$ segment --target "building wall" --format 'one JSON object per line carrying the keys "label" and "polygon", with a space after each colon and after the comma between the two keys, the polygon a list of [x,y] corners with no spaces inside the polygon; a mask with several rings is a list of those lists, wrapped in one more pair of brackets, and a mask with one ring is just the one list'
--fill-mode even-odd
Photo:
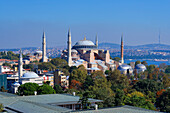
{"label": "building wall", "polygon": [[21,82],[22,80],[22,84],[29,83],[29,82],[33,83],[37,83],[38,85],[42,85],[43,83],[43,78],[41,77],[37,78],[22,78]]}
{"label": "building wall", "polygon": [[5,72],[10,71],[10,67],[6,66],[0,66],[0,73],[1,73]]}
{"label": "building wall", "polygon": [[6,90],[7,88],[7,74],[0,74],[0,90],[3,85]]}
{"label": "building wall", "polygon": [[68,87],[69,85],[69,80],[68,82],[67,78],[62,71],[56,70],[54,74],[54,85],[60,85],[62,87]]}

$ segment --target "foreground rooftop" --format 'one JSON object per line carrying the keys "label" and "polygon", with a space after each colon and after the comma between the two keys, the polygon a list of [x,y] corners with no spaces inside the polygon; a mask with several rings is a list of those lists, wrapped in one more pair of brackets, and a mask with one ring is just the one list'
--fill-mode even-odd
{"label": "foreground rooftop", "polygon": [[[128,106],[127,105],[125,106],[116,107],[100,109],[96,110],[88,110],[74,111],[71,109],[70,109],[63,107],[57,106],[60,105],[73,104],[77,104],[79,100],[79,97],[66,94],[51,94],[41,95],[23,96],[17,96],[17,95],[4,92],[0,92],[0,103],[2,103],[7,111],[9,112],[16,113],[38,113],[63,113],[67,112],[68,113],[72,112],[85,113],[157,113],[157,111],[154,111],[136,107]],[[102,100],[93,99],[89,99],[90,102],[102,102]]]}

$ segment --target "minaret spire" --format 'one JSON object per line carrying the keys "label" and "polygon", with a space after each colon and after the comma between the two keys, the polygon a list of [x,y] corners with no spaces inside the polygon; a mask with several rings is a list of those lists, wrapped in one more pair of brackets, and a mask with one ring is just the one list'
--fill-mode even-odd
{"label": "minaret spire", "polygon": [[160,37],[160,30],[159,33],[159,46],[161,44]]}
{"label": "minaret spire", "polygon": [[22,54],[22,50],[20,49],[19,62],[18,67],[19,65],[18,69],[19,68],[18,72],[19,71],[18,73],[19,75],[19,82],[21,85],[21,77],[23,74],[23,63]]}
{"label": "minaret spire", "polygon": [[123,38],[123,34],[122,32],[121,41],[121,61],[122,65],[124,62],[124,57],[123,59],[124,56],[123,54],[124,52]]}
{"label": "minaret spire", "polygon": [[67,45],[68,43],[68,49],[67,47],[68,51],[67,58],[68,66],[72,66],[72,62],[71,49],[71,34],[70,29],[69,27],[68,36],[68,40]]}
{"label": "minaret spire", "polygon": [[97,49],[98,47],[98,38],[96,33],[96,38],[95,41],[97,42],[95,42]]}
{"label": "minaret spire", "polygon": [[42,41],[42,62],[47,62],[46,51],[46,41],[45,32],[43,32]]}

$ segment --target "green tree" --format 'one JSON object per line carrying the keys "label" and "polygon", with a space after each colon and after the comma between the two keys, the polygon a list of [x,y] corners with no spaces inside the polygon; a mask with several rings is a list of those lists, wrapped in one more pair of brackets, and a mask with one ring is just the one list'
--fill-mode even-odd
{"label": "green tree", "polygon": [[50,62],[58,68],[64,68],[62,67],[67,66],[67,61],[63,59],[59,58],[55,58],[50,61]]}
{"label": "green tree", "polygon": [[162,83],[157,82],[153,80],[147,79],[143,79],[145,80],[140,80],[132,87],[135,89],[138,91],[139,91],[145,94],[148,94],[148,91],[150,91],[154,93],[155,95],[156,93],[156,92],[161,90],[162,88],[163,90],[163,86]]}
{"label": "green tree", "polygon": [[90,85],[88,89],[89,89],[89,91],[93,92],[93,96],[95,96],[92,98],[100,99],[104,101],[102,105],[102,103],[99,104],[99,107],[110,107],[114,106],[114,94],[110,87],[111,87],[111,83],[108,81],[107,80],[105,76],[104,76],[102,71],[97,71],[91,74],[93,81],[93,85]]}
{"label": "green tree", "polygon": [[143,108],[153,110],[155,110],[154,104],[151,103],[151,101],[147,100],[146,99],[144,96],[134,95],[128,95],[125,97],[124,104],[134,106]]}
{"label": "green tree", "polygon": [[116,61],[119,62],[121,59],[119,57],[115,57],[115,58],[112,59]]}
{"label": "green tree", "polygon": [[141,64],[141,61],[136,61],[135,63],[135,67],[137,64]]}
{"label": "green tree", "polygon": [[56,93],[54,89],[50,86],[46,84],[42,84],[44,85],[38,87],[37,92],[38,95],[45,94],[55,94]]}
{"label": "green tree", "polygon": [[159,66],[160,69],[164,69],[165,70],[168,66],[167,67],[166,63],[161,63]]}
{"label": "green tree", "polygon": [[105,73],[107,75],[109,75],[111,71],[110,70],[106,70]]}
{"label": "green tree", "polygon": [[116,88],[121,89],[121,90],[128,87],[129,85],[129,80],[127,78],[127,76],[126,76],[122,74],[121,74],[119,70],[115,70],[111,72],[110,72],[109,76],[107,78],[108,81],[110,81],[112,86],[111,87],[111,88],[115,93],[116,89]]}
{"label": "green tree", "polygon": [[43,82],[43,84],[45,84],[50,85],[50,81],[47,81]]}
{"label": "green tree", "polygon": [[157,98],[156,102],[156,106],[160,109],[161,112],[170,112],[170,89],[166,90],[168,91],[164,91],[162,95],[158,98]]}
{"label": "green tree", "polygon": [[142,65],[148,66],[148,63],[146,61],[142,61],[141,64],[144,64]]}
{"label": "green tree", "polygon": [[52,64],[49,62],[43,62],[38,64],[38,68],[42,70],[53,70],[57,68]]}
{"label": "green tree", "polygon": [[55,85],[54,88],[55,92],[58,93],[64,93],[60,85]]}
{"label": "green tree", "polygon": [[37,91],[38,87],[38,84],[34,83],[27,83],[20,85],[18,89],[18,95],[22,96],[23,95],[34,95],[34,91]]}
{"label": "green tree", "polygon": [[80,97],[79,102],[81,102],[82,106],[82,109],[89,109],[90,108],[90,104],[91,104],[88,100],[89,96],[89,92],[85,92],[85,94],[84,92],[82,97]]}
{"label": "green tree", "polygon": [[83,88],[84,90],[88,90],[89,86],[93,86],[94,84],[93,85],[93,80],[91,76],[87,75],[87,76],[84,83],[83,84]]}
{"label": "green tree", "polygon": [[146,67],[148,68],[147,69],[148,73],[152,73],[156,67],[154,66],[156,65],[150,65]]}
{"label": "green tree", "polygon": [[1,58],[6,59],[15,60],[19,60],[19,54],[15,54],[11,51],[8,51],[7,54],[4,52],[5,53],[1,52]]}
{"label": "green tree", "polygon": [[164,86],[164,88],[169,88],[170,86],[170,75],[166,75],[166,73],[163,77],[162,81]]}
{"label": "green tree", "polygon": [[165,69],[165,73],[170,73],[170,66],[169,66]]}
{"label": "green tree", "polygon": [[0,104],[0,112],[3,112],[3,104]]}
{"label": "green tree", "polygon": [[34,69],[34,64],[24,64],[23,67],[25,69],[30,69],[32,72]]}
{"label": "green tree", "polygon": [[84,66],[79,66],[78,69],[72,71],[72,72],[69,79],[70,81],[75,80],[80,81],[78,82],[84,83],[87,75],[87,71]]}
{"label": "green tree", "polygon": [[125,96],[124,91],[120,90],[121,89],[116,89],[116,90],[115,94],[116,92],[115,96],[115,105],[118,106],[124,105],[123,101]]}
{"label": "green tree", "polygon": [[2,64],[4,65],[2,66],[7,66],[11,67],[11,64],[6,62]]}

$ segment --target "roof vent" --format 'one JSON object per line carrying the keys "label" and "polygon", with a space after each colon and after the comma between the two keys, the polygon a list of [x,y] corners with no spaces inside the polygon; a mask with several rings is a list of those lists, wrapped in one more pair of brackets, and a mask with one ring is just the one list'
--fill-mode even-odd
{"label": "roof vent", "polygon": [[34,91],[34,95],[37,95],[37,91]]}
{"label": "roof vent", "polygon": [[95,110],[98,110],[98,105],[96,103],[94,107],[95,107]]}
{"label": "roof vent", "polygon": [[77,95],[75,94],[77,93],[73,92],[73,96]]}

